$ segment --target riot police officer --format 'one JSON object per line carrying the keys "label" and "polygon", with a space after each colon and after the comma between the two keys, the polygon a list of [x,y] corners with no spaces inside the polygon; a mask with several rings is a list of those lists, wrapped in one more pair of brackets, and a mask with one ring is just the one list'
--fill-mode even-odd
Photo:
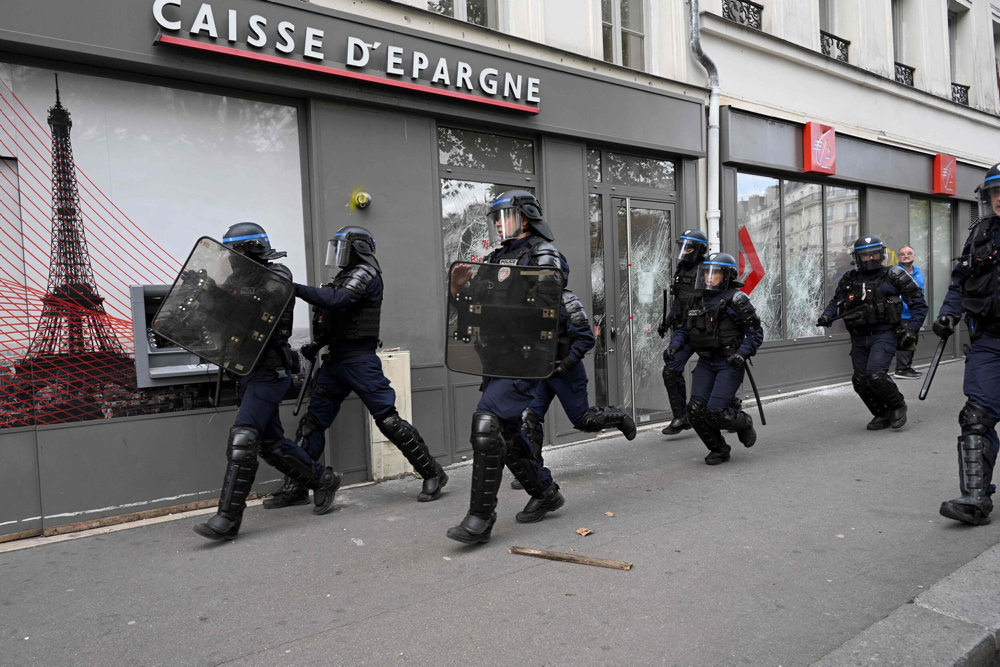
{"label": "riot police officer", "polygon": [[[843,318],[851,338],[852,382],[854,389],[874,417],[867,425],[867,430],[898,429],[906,423],[907,409],[905,401],[888,372],[897,348],[915,348],[920,327],[929,311],[921,289],[907,272],[900,266],[884,267],[886,247],[878,236],[860,236],[854,243],[852,254],[856,268],[847,271],[840,279],[833,296],[816,323],[819,327],[830,327],[835,319]],[[896,333],[901,322],[903,299],[908,304],[911,316],[901,333]]]}
{"label": "riot police officer", "polygon": [[691,399],[687,407],[688,420],[709,451],[704,461],[709,465],[716,465],[729,460],[731,450],[721,431],[736,432],[739,441],[746,447],[753,447],[757,437],[751,416],[737,407],[736,394],[744,378],[747,360],[755,354],[763,339],[763,330],[755,309],[747,295],[738,289],[742,285],[737,279],[738,266],[732,255],[725,253],[713,253],[703,262],[696,286],[701,295],[694,300],[682,326],[675,331],[666,354],[668,359],[674,359],[689,344],[700,357],[692,374]]}
{"label": "riot police officer", "polygon": [[[679,248],[678,261],[670,291],[672,298],[671,307],[656,330],[662,339],[668,331],[675,330],[682,325],[691,306],[697,295],[695,286],[699,272],[699,266],[708,251],[708,238],[702,231],[694,229],[684,230],[677,242]],[[673,357],[669,359],[664,349],[664,364],[662,376],[673,418],[671,422],[661,431],[665,435],[673,435],[691,427],[686,414],[687,393],[684,372],[688,361],[694,352],[691,346],[687,344],[675,353]]]}
{"label": "riot police officer", "polygon": [[991,482],[1000,444],[996,429],[1000,414],[1000,288],[1000,162],[991,167],[978,191],[980,202],[980,218],[972,227],[959,259],[952,271],[950,286],[933,327],[934,332],[944,339],[953,334],[963,313],[969,328],[971,344],[966,350],[963,391],[968,399],[958,415],[961,434],[958,438],[960,497],[941,503],[940,512],[943,516],[972,525],[988,524],[995,487]]}
{"label": "riot police officer", "polygon": [[[207,521],[193,526],[195,533],[214,540],[231,540],[237,538],[249,493],[258,468],[258,454],[268,463],[305,488],[312,488],[316,498],[332,497],[341,480],[332,469],[318,464],[299,447],[285,437],[278,413],[279,404],[290,389],[297,360],[287,343],[292,329],[293,302],[278,317],[278,324],[254,368],[246,375],[239,378],[237,386],[238,411],[229,435],[227,454],[228,463],[216,515]],[[292,275],[288,268],[272,261],[287,255],[272,249],[267,234],[259,224],[243,222],[230,227],[223,239],[224,245],[254,260],[291,281]]]}
{"label": "riot police officer", "polygon": [[[447,531],[447,537],[463,543],[476,544],[488,542],[497,516],[495,511],[503,466],[507,466],[531,497],[525,507],[515,518],[520,523],[536,522],[564,505],[565,500],[549,471],[535,455],[521,433],[522,414],[531,400],[538,381],[484,376],[481,386],[482,395],[473,416],[470,441],[473,449],[473,467],[469,510],[461,522]],[[487,215],[491,225],[491,233],[500,244],[486,258],[486,264],[523,265],[547,267],[566,272],[565,260],[551,242],[554,237],[543,217],[541,204],[532,193],[522,190],[501,192],[493,201]],[[462,291],[475,289],[478,278],[470,280],[470,275],[453,273],[449,288],[452,299]]]}
{"label": "riot police officer", "polygon": [[[625,410],[617,406],[597,407],[589,405],[587,391],[588,379],[582,359],[594,346],[596,341],[583,305],[575,293],[564,287],[560,309],[557,355],[559,360],[551,377],[539,382],[533,393],[531,401],[522,414],[522,429],[524,436],[538,460],[542,461],[543,429],[544,418],[554,398],[558,397],[561,404],[574,427],[583,432],[597,432],[610,427],[618,428],[630,442],[636,437],[637,431],[635,422]],[[512,488],[522,488],[516,479],[512,484]],[[567,270],[563,278],[569,278]]]}
{"label": "riot police officer", "polygon": [[[432,455],[417,429],[399,415],[395,407],[395,393],[383,372],[381,362],[375,351],[379,343],[379,329],[383,292],[383,283],[380,266],[375,256],[375,239],[366,228],[345,225],[328,243],[326,266],[339,271],[331,282],[318,288],[295,284],[295,295],[313,306],[313,327],[314,343],[304,348],[303,353],[313,357],[321,346],[327,347],[311,394],[307,413],[300,422],[296,438],[314,460],[319,458],[325,446],[325,432],[333,422],[343,402],[352,391],[358,395],[374,419],[377,427],[399,450],[423,480],[418,502],[437,501],[449,477]],[[323,498],[324,503],[331,503],[333,498]]]}

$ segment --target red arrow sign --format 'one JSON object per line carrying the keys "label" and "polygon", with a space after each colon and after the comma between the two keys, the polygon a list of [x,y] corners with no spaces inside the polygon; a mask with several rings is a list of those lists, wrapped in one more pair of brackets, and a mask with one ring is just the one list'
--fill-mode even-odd
{"label": "red arrow sign", "polygon": [[739,269],[741,276],[745,268],[744,255],[750,264],[751,270],[749,274],[744,278],[744,285],[740,290],[749,295],[763,278],[766,272],[762,264],[759,259],[758,254],[745,224],[739,229],[738,234],[741,246],[741,251],[739,257]]}

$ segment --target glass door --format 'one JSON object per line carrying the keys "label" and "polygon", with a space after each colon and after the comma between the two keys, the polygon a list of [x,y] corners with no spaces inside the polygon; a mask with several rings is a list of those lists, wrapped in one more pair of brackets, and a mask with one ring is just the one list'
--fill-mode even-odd
{"label": "glass door", "polygon": [[622,197],[611,197],[611,218],[613,226],[615,269],[611,272],[617,304],[608,304],[608,330],[609,342],[607,350],[609,381],[616,385],[617,403],[629,411],[638,423],[665,419],[669,416],[667,396],[662,380],[662,353],[667,343],[657,335],[657,327],[663,317],[672,276],[672,249],[671,226],[674,210],[673,204]]}

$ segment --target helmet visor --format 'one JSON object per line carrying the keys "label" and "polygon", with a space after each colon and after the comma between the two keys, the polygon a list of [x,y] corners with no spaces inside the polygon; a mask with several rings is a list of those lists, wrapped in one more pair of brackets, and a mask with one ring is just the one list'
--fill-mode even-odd
{"label": "helmet visor", "polygon": [[854,250],[855,265],[862,270],[871,270],[882,266],[885,258],[885,249],[881,244],[877,244],[870,247],[862,247]]}
{"label": "helmet visor", "polygon": [[729,285],[729,275],[732,273],[730,267],[716,264],[710,264],[703,264],[696,280],[696,289],[711,292],[725,290]]}
{"label": "helmet visor", "polygon": [[337,237],[328,241],[325,265],[331,269],[344,268],[349,265],[351,252],[351,243],[345,235],[344,237]]}
{"label": "helmet visor", "polygon": [[988,216],[1000,216],[1000,175],[986,181],[980,188],[979,194],[980,202],[980,217],[984,218]]}
{"label": "helmet visor", "polygon": [[692,263],[696,262],[699,254],[699,250],[704,247],[704,243],[700,239],[696,239],[689,237],[681,236],[677,243],[679,249],[677,257],[678,260]]}
{"label": "helmet visor", "polygon": [[487,217],[490,229],[490,238],[494,245],[510,239],[515,238],[521,234],[521,218],[516,209],[512,208],[505,208],[492,211],[488,213]]}

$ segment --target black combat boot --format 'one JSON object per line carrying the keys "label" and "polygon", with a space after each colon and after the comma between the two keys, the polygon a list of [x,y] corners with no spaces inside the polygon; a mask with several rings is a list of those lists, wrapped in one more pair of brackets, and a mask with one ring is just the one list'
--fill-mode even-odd
{"label": "black combat boot", "polygon": [[309,501],[309,492],[308,488],[303,486],[286,476],[282,487],[277,491],[273,493],[271,497],[264,500],[262,506],[266,509],[274,509],[290,506],[307,504]]}
{"label": "black combat boot", "polygon": [[234,426],[230,431],[227,449],[227,467],[216,515],[207,521],[193,526],[194,532],[210,540],[234,540],[238,534],[246,506],[246,499],[250,492],[258,467],[257,453],[259,449],[257,431],[251,427]]}
{"label": "black combat boot", "polygon": [[662,434],[667,435],[673,435],[692,428],[686,417],[673,418],[666,427],[661,430]]}
{"label": "black combat boot", "polygon": [[531,523],[541,521],[548,512],[554,511],[562,507],[565,503],[565,499],[559,491],[559,485],[553,482],[543,493],[540,498],[532,497],[521,512],[517,513],[515,517],[518,522],[523,523]]}
{"label": "black combat boot", "polygon": [[992,488],[988,481],[991,476],[994,462],[990,460],[990,444],[984,436],[973,434],[964,434],[958,438],[958,449],[961,497],[943,502],[940,508],[940,514],[945,517],[971,525],[983,525],[990,522],[989,515],[992,511],[993,505],[990,495]]}
{"label": "black combat boot", "polygon": [[447,536],[451,539],[468,544],[479,544],[488,542],[491,536],[491,531],[498,515],[494,511],[488,519],[484,519],[471,513],[466,515],[459,525],[448,529]]}
{"label": "black combat boot", "polygon": [[437,464],[437,475],[423,479],[422,488],[418,498],[418,502],[428,502],[436,500],[440,497],[441,491],[448,482],[448,476],[441,466]]}
{"label": "black combat boot", "polygon": [[881,415],[877,415],[867,424],[866,429],[871,431],[882,430],[889,427],[889,419],[885,416]]}
{"label": "black combat boot", "polygon": [[335,494],[341,483],[342,477],[330,467],[326,468],[313,489],[313,496],[314,504],[313,513],[316,515],[322,515],[330,511],[333,503]]}

